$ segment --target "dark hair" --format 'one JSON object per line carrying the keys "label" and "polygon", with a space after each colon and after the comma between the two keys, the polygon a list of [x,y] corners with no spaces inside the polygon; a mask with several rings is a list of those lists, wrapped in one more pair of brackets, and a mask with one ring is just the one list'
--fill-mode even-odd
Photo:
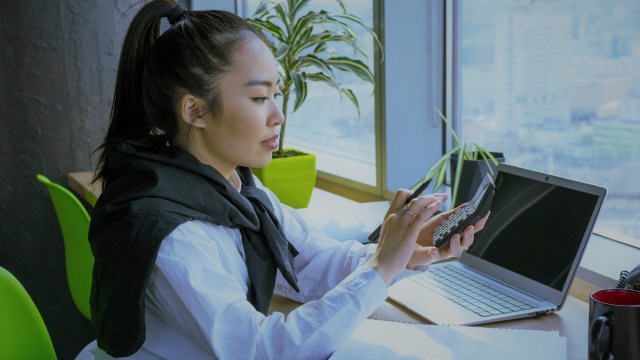
{"label": "dark hair", "polygon": [[[263,40],[262,35],[256,31],[242,18],[229,12],[216,10],[202,11],[189,11],[174,0],[152,0],[144,5],[134,17],[129,27],[123,44],[118,67],[109,127],[104,141],[96,151],[100,152],[97,169],[94,181],[103,180],[103,187],[109,183],[112,177],[106,154],[110,142],[142,139],[151,135],[163,134],[171,146],[176,144],[178,130],[178,102],[184,94],[190,93],[205,100],[209,111],[216,115],[220,111],[219,96],[219,78],[234,67],[233,53],[238,43],[253,35]],[[170,23],[170,28],[160,35],[161,18],[167,18]]]}

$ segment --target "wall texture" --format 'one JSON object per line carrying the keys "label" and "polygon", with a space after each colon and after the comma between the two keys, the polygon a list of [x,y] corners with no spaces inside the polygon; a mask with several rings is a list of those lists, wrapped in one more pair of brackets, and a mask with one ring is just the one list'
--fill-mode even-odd
{"label": "wall texture", "polygon": [[0,82],[3,91],[0,100],[0,265],[14,273],[24,284],[42,313],[60,359],[72,359],[94,336],[90,323],[75,308],[67,287],[64,263],[63,242],[51,202],[45,189],[34,177],[40,172],[54,181],[66,185],[66,173],[73,171],[92,169],[95,162],[92,152],[100,143],[107,127],[119,51],[124,33],[134,11],[128,11],[136,0],[2,0],[0,15],[0,39],[1,49]]}

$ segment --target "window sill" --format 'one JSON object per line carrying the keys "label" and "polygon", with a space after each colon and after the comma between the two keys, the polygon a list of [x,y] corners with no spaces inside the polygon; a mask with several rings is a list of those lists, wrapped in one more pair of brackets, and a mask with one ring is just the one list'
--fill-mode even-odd
{"label": "window sill", "polygon": [[614,288],[621,271],[633,269],[640,262],[640,249],[636,247],[620,242],[596,234],[592,234],[584,254],[577,274],[579,278],[599,288]]}

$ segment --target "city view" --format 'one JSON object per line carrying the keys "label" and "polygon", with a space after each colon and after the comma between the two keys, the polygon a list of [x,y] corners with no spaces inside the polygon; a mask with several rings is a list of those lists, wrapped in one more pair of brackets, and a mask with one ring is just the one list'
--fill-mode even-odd
{"label": "city view", "polygon": [[619,1],[494,1],[461,1],[458,52],[460,77],[458,103],[461,116],[461,131],[468,139],[505,154],[506,161],[512,164],[604,186],[609,190],[595,231],[607,236],[640,239],[640,186],[637,179],[640,174],[640,143],[637,139],[640,129],[640,4],[637,0]]}
{"label": "city view", "polygon": [[[469,140],[505,154],[506,161],[511,164],[604,186],[608,191],[596,228],[597,233],[640,245],[640,186],[636,180],[640,175],[640,88],[640,0],[483,0],[485,1],[457,1],[456,38],[453,48],[457,56],[455,105],[458,111],[458,131]],[[375,156],[374,99],[371,86],[347,74],[341,74],[341,81],[357,93],[362,113],[360,118],[350,101],[341,101],[336,91],[321,84],[310,84],[307,100],[301,109],[287,118],[287,145],[305,148],[318,154],[318,169],[367,184],[375,185]],[[372,0],[352,0],[345,2],[347,9],[373,27]],[[373,55],[373,41],[365,31],[356,28],[365,52]],[[312,1],[314,8],[326,8],[330,11],[340,11],[334,0]],[[255,9],[259,0],[249,0],[250,9]],[[374,58],[366,60],[372,68]]]}

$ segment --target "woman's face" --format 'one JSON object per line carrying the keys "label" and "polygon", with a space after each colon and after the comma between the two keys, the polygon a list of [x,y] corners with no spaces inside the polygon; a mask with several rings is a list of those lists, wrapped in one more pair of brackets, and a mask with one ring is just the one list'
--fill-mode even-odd
{"label": "woman's face", "polygon": [[211,165],[228,178],[237,166],[262,167],[268,164],[272,158],[272,151],[278,147],[279,127],[284,121],[284,117],[277,104],[276,97],[280,95],[278,81],[277,63],[270,50],[260,39],[252,36],[238,45],[235,56],[235,68],[224,75],[219,83],[220,89],[220,112],[216,116],[208,112],[205,116],[204,127],[197,131],[191,150],[201,162]]}

